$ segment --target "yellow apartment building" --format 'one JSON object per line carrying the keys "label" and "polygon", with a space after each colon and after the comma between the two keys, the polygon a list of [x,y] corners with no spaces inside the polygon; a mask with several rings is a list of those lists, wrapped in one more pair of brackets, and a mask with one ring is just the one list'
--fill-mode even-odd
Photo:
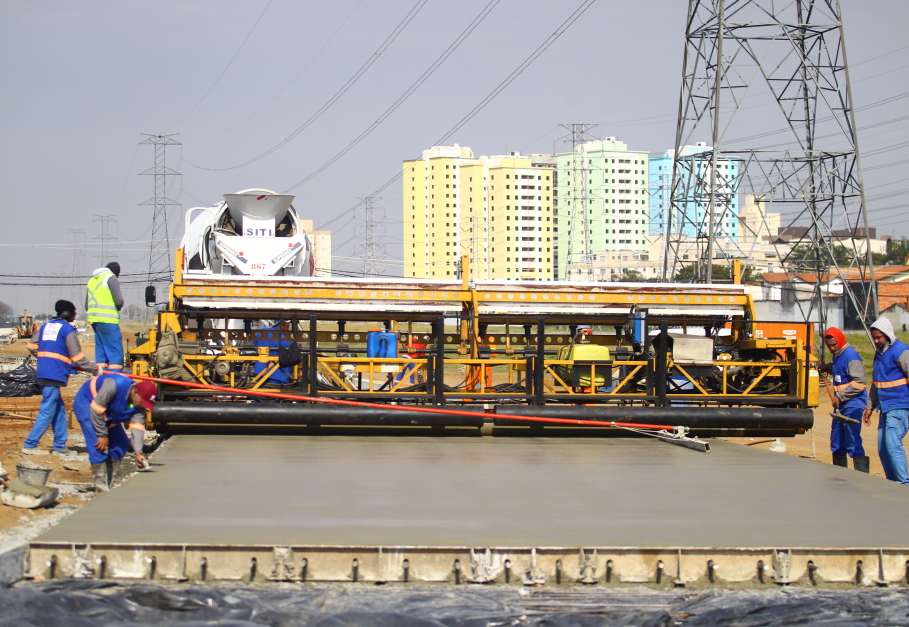
{"label": "yellow apartment building", "polygon": [[451,279],[459,275],[460,256],[466,255],[470,258],[470,279],[547,280],[553,279],[554,239],[553,221],[554,169],[532,165],[529,157],[514,153],[507,155],[474,157],[471,148],[455,145],[437,146],[423,151],[422,158],[403,162],[404,277]]}

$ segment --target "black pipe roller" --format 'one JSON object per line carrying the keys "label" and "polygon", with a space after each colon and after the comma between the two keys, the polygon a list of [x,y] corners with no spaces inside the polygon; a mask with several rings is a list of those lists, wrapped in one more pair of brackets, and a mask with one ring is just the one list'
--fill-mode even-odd
{"label": "black pipe roller", "polygon": [[[806,409],[748,407],[666,407],[565,405],[561,406],[515,406],[499,409],[504,413],[539,417],[580,420],[611,421],[641,424],[658,424],[688,427],[692,429],[720,429],[807,430],[813,427],[813,411]],[[497,426],[522,425],[533,425],[538,423],[498,418],[494,420]]]}
{"label": "black pipe roller", "polygon": [[310,425],[415,426],[465,426],[482,427],[484,420],[483,408],[478,408],[476,417],[408,411],[403,411],[392,406],[387,408],[291,403],[200,402],[163,402],[156,404],[152,417],[155,424],[212,424],[235,425]]}

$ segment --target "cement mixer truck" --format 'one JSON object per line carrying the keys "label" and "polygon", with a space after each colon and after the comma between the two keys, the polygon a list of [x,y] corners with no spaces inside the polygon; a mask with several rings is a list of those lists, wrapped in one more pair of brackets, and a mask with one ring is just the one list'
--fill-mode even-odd
{"label": "cement mixer truck", "polygon": [[297,213],[291,203],[295,196],[278,194],[266,189],[248,189],[232,194],[224,194],[224,201],[212,207],[199,207],[191,209],[186,214],[185,233],[181,245],[184,254],[186,275],[311,276],[314,272],[314,259],[311,241],[303,229]]}

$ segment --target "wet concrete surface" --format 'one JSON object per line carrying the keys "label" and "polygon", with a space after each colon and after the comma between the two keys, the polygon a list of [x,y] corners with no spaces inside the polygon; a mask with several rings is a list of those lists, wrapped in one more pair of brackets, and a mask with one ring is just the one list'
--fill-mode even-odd
{"label": "wet concrete surface", "polygon": [[909,546],[909,488],[847,469],[719,441],[711,441],[712,452],[705,454],[647,439],[425,438],[282,436],[176,436],[155,455],[155,471],[137,475],[40,536],[38,542],[349,546],[504,547],[896,548]]}

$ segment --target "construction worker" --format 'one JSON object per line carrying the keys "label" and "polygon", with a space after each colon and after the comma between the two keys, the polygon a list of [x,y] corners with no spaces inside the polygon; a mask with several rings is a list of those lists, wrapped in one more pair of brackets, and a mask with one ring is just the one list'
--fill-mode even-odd
{"label": "construction worker", "polygon": [[849,423],[837,419],[832,420],[830,442],[834,466],[848,467],[848,458],[852,457],[854,470],[869,473],[869,458],[865,455],[861,434],[861,422],[867,403],[867,383],[862,359],[856,350],[849,345],[843,333],[836,327],[827,328],[824,338],[826,345],[833,355],[832,363],[821,365],[818,369],[832,375],[834,394],[833,398],[834,410],[846,417],[854,419],[859,422]]}
{"label": "construction worker", "polygon": [[103,267],[95,270],[87,283],[86,304],[87,321],[92,325],[95,333],[95,361],[105,370],[118,371],[123,369],[123,350],[122,339],[119,323],[119,313],[125,304],[118,280],[121,266],[116,262],[112,262]]}
{"label": "construction worker", "polygon": [[[92,379],[82,386],[74,399],[73,408],[83,433],[88,451],[95,491],[108,491],[116,476],[127,449],[132,445],[138,464],[145,465],[145,458],[142,452],[146,420],[145,411],[153,410],[157,389],[153,382],[136,382],[123,374],[115,373],[106,373]],[[124,429],[125,423],[129,424],[129,438]]]}
{"label": "construction worker", "polygon": [[874,358],[873,382],[864,416],[864,424],[870,426],[873,409],[880,410],[878,432],[878,449],[886,478],[909,486],[909,469],[902,441],[909,430],[909,347],[898,339],[891,323],[887,318],[881,317],[871,325],[871,336],[877,351]]}
{"label": "construction worker", "polygon": [[71,301],[59,300],[55,304],[56,316],[44,324],[32,337],[27,346],[30,353],[37,358],[37,380],[42,396],[40,408],[33,427],[25,441],[22,452],[29,455],[44,454],[38,448],[39,440],[49,428],[53,429],[54,438],[53,453],[63,455],[73,452],[66,447],[68,433],[65,407],[61,395],[61,388],[66,386],[72,369],[76,368],[95,374],[100,374],[100,368],[86,358],[81,348],[76,331],[72,324],[76,316],[76,307]]}

